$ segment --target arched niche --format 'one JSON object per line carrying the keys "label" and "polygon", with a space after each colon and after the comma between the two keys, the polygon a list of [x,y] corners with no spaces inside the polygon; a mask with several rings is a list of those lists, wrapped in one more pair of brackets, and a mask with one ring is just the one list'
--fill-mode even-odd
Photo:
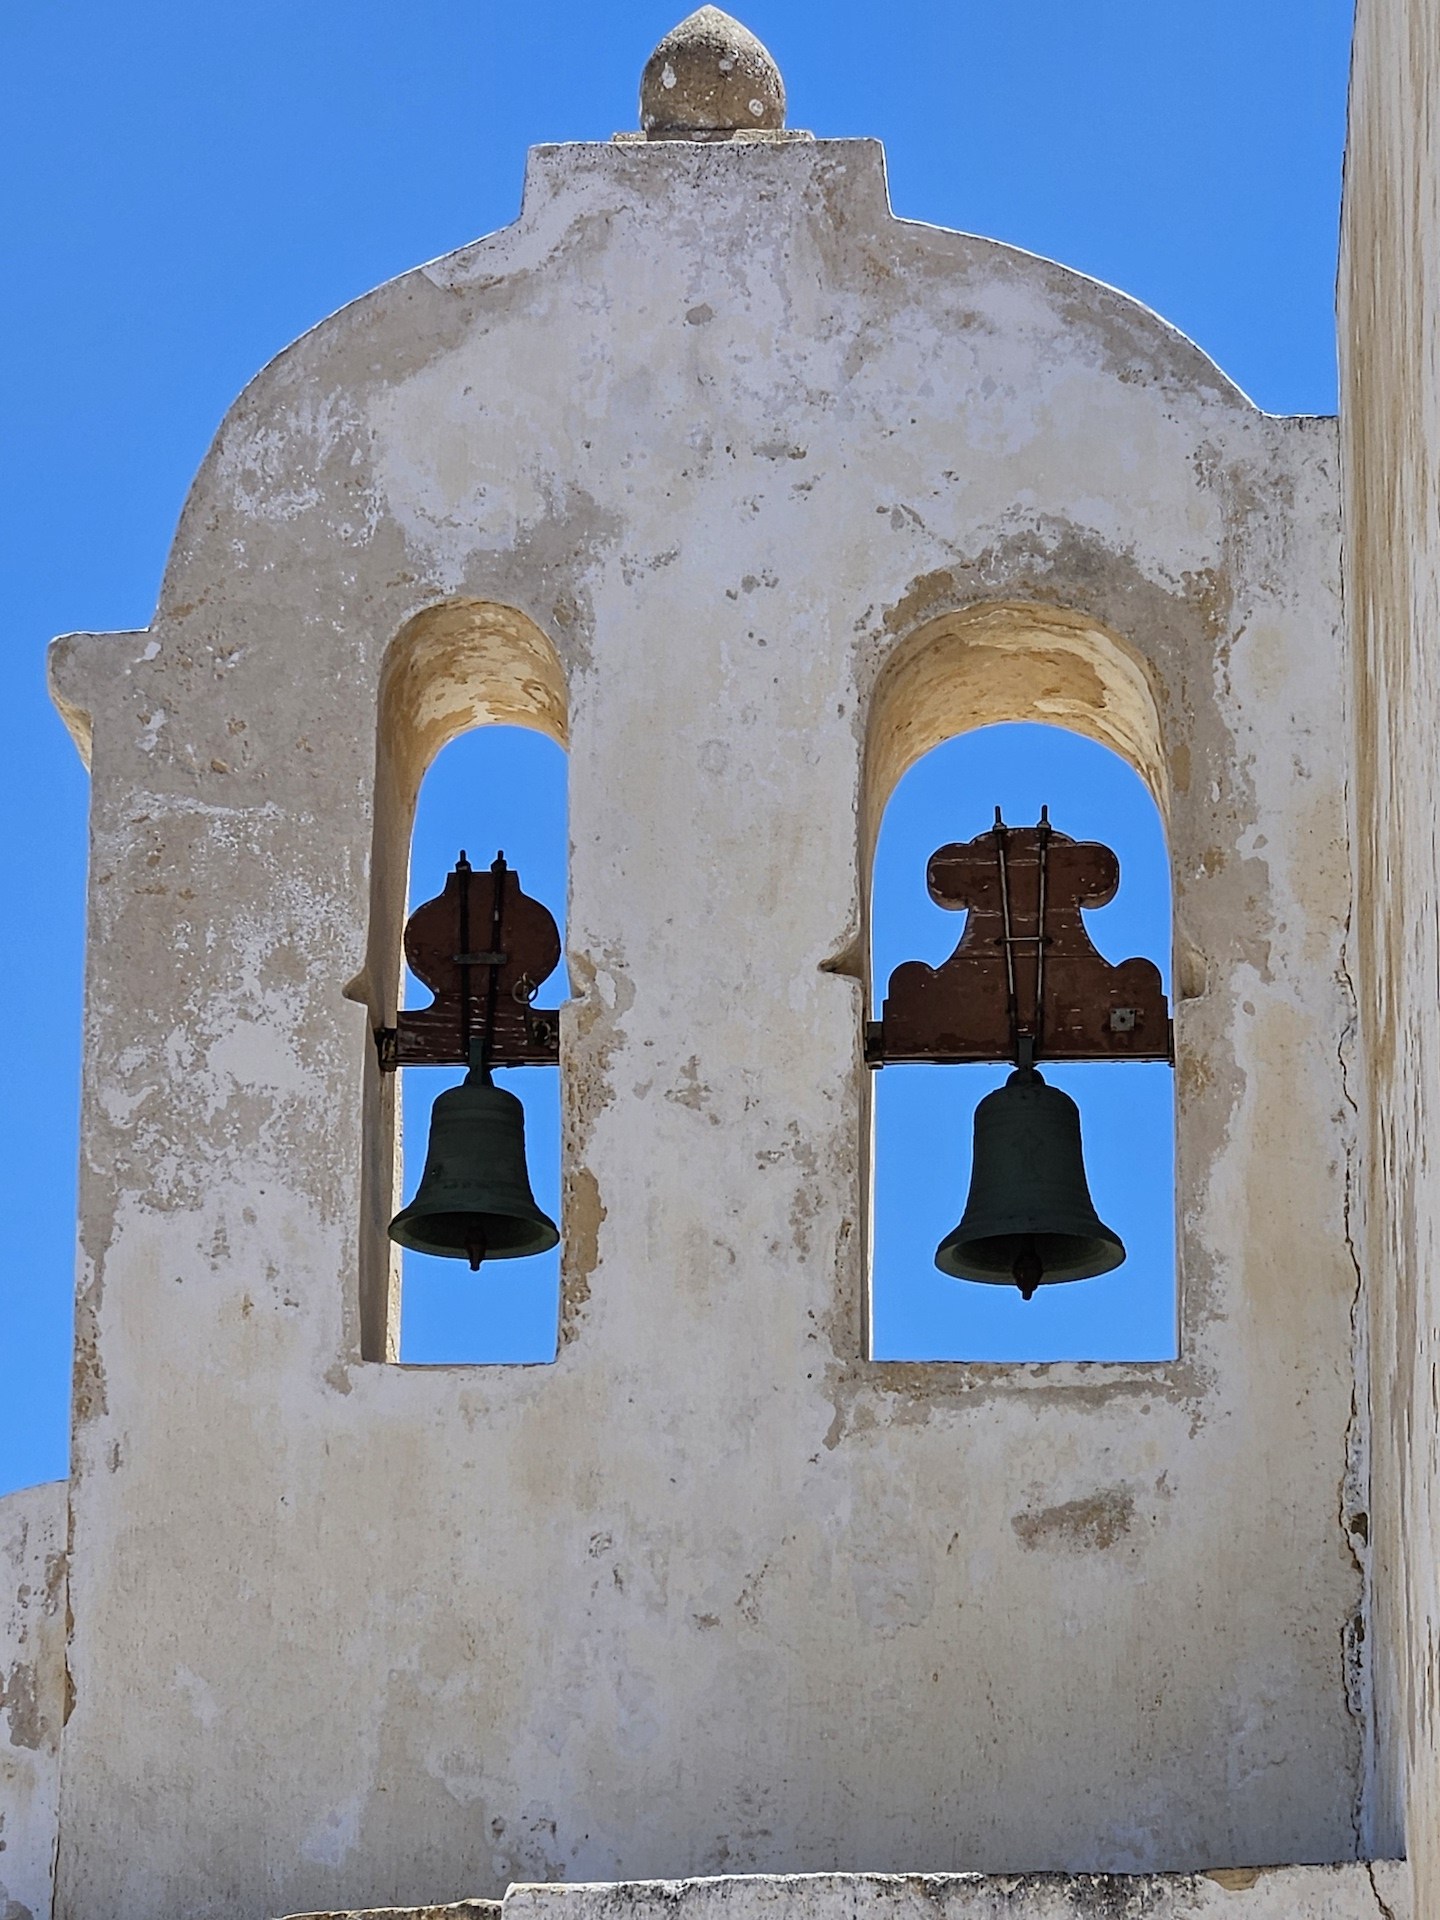
{"label": "arched niche", "polygon": [[[481,871],[501,849],[518,884],[554,916],[564,945],[568,871],[568,755],[540,729],[492,723],[462,731],[433,758],[420,785],[411,840],[410,913],[440,890],[462,847]],[[463,1262],[403,1250],[399,1353],[404,1366],[538,1365],[555,1361],[558,1341],[561,1248],[513,1262],[487,1262],[477,1275]],[[519,1099],[524,1109],[527,1169],[537,1204],[554,1221],[561,1220],[559,1076],[551,1067],[494,1068],[495,1084]],[[404,1201],[413,1200],[428,1157],[434,1101],[463,1078],[463,1067],[409,1064],[398,1072]],[[539,1006],[553,1009],[566,999],[562,968],[557,967],[536,992]],[[430,1005],[430,989],[407,974],[406,1003],[414,1009]]]}
{"label": "arched niche", "polygon": [[[425,610],[406,623],[387,648],[379,682],[367,964],[346,991],[367,1006],[374,1028],[394,1026],[403,986],[402,938],[407,902],[411,839],[417,795],[427,767],[450,741],[471,728],[499,723],[533,728],[568,747],[568,695],[564,671],[554,644],[534,622],[514,607],[476,600],[452,600]],[[398,1360],[400,1261],[385,1230],[399,1203],[402,1169],[395,1073],[382,1073],[372,1050],[366,1065],[366,1117],[359,1260],[362,1358],[380,1361]]]}
{"label": "arched niche", "polygon": [[867,727],[862,812],[865,897],[881,815],[896,784],[910,766],[940,742],[974,728],[1009,721],[1042,721],[1069,727],[1108,746],[1129,761],[1149,787],[1168,829],[1171,792],[1159,711],[1147,668],[1137,648],[1086,614],[1059,606],[993,602],[939,615],[901,640],[882,666],[872,694]]}
{"label": "arched niche", "polygon": [[[903,956],[939,964],[959,938],[964,915],[939,931],[936,951],[898,953],[876,968],[875,859],[887,808],[907,774],[935,751],[989,730],[1030,722],[1030,763],[1050,751],[1040,743],[1040,729],[1078,736],[1115,756],[1139,778],[1114,768],[1147,816],[1149,885],[1163,884],[1162,932],[1152,926],[1141,950],[1164,963],[1174,945],[1174,895],[1169,852],[1169,782],[1159,709],[1146,665],[1130,642],[1081,612],[1061,607],[992,603],[939,616],[901,640],[877,676],[868,718],[861,816],[863,963],[867,1017],[877,1017],[890,966]],[[1142,1236],[1149,1253],[1144,1299],[1155,1351],[1142,1353],[1117,1341],[1115,1353],[1085,1350],[1094,1330],[1070,1310],[1081,1298],[1068,1287],[1040,1293],[1050,1328],[1034,1310],[1036,1350],[906,1351],[876,1345],[876,1288],[893,1235],[877,1241],[875,1177],[883,1145],[877,1133],[882,1081],[893,1127],[901,1078],[923,1084],[928,1121],[917,1137],[956,1218],[962,1204],[974,1100],[1005,1077],[1001,1068],[888,1067],[866,1091],[863,1133],[866,1149],[867,1263],[862,1336],[865,1355],[883,1361],[947,1358],[982,1362],[1173,1357],[1179,1270],[1173,1232],[1176,1171],[1169,1144],[1175,1092],[1168,1067],[1135,1064],[1128,1073],[1162,1076],[1165,1089],[1140,1088],[1141,1107],[1160,1111],[1143,1144],[1144,1177],[1161,1182],[1166,1226]],[[1124,1112],[1118,1080],[1124,1065],[1057,1065],[1046,1075],[1080,1099],[1090,1150],[1103,1113]],[[925,860],[946,839],[964,840],[990,826],[989,806],[1006,792],[992,771],[993,791],[982,808],[974,792],[935,828],[934,845],[906,852],[923,895]],[[1046,767],[1033,812],[1005,812],[1011,825],[1028,825],[1037,817],[1039,800],[1057,798]],[[1086,824],[1059,814],[1056,827],[1085,836]],[[1128,1289],[1140,1273],[1133,1267],[1120,1284]],[[904,1106],[914,1105],[915,1089],[907,1087]],[[1102,1316],[1106,1302],[1088,1295]],[[1074,1351],[1060,1349],[1078,1335]]]}

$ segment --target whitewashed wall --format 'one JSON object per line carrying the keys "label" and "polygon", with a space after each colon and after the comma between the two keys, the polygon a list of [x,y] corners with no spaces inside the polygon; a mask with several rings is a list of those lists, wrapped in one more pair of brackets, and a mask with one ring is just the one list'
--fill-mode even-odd
{"label": "whitewashed wall", "polygon": [[1374,1350],[1378,1815],[1380,1845],[1412,1856],[1417,1914],[1440,1911],[1440,1279],[1440,1190],[1432,1167],[1440,1112],[1440,880],[1436,846],[1437,769],[1440,765],[1440,163],[1440,15],[1429,0],[1361,0],[1357,14],[1340,285],[1345,478],[1346,591],[1356,667],[1358,910],[1356,971],[1365,1046],[1366,1237]]}
{"label": "whitewashed wall", "polygon": [[[151,630],[58,642],[53,683],[94,771],[70,1661],[57,1912],[65,1920],[194,1920],[498,1893],[512,1880],[824,1869],[1184,1869],[1346,1859],[1366,1850],[1365,1406],[1354,1385],[1347,696],[1338,610],[1334,424],[1266,419],[1174,331],[1114,292],[1003,246],[894,220],[871,142],[540,148],[516,227],[378,291],[301,340],[241,397],[194,487]],[[1062,719],[1124,749],[1151,778],[1171,829],[1177,922],[1183,1357],[1171,1366],[1018,1368],[871,1365],[863,1343],[868,1180],[860,970],[866,844],[888,780],[945,727],[1002,715]],[[553,1368],[407,1370],[384,1361],[394,1302],[379,1238],[393,1164],[369,1031],[393,1006],[406,810],[419,766],[456,725],[521,716],[569,739],[573,840],[565,1058],[565,1337]]]}
{"label": "whitewashed wall", "polygon": [[0,1904],[3,1920],[47,1920],[51,1910],[58,1822],[59,1760],[65,1701],[67,1487],[62,1481],[27,1488],[0,1499]]}

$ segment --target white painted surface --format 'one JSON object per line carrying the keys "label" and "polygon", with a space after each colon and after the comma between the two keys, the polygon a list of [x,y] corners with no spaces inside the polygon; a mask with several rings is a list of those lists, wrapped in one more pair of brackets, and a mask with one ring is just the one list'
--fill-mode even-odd
{"label": "white painted surface", "polygon": [[1440,1191],[1433,1169],[1440,1080],[1440,874],[1435,833],[1440,704],[1436,641],[1440,626],[1440,188],[1440,14],[1429,0],[1361,0],[1357,13],[1340,284],[1347,586],[1356,677],[1358,898],[1356,971],[1366,1067],[1362,1080],[1366,1173],[1361,1208],[1369,1270],[1375,1437],[1375,1642],[1377,1647],[1376,1840],[1413,1860],[1416,1915],[1440,1912],[1440,1284]]}
{"label": "white painted surface", "polygon": [[58,1817],[59,1755],[64,1709],[66,1482],[51,1482],[0,1497],[0,1915],[5,1920],[47,1920],[51,1910]]}
{"label": "white painted surface", "polygon": [[501,1910],[500,1901],[465,1901],[420,1908],[375,1908],[351,1910],[345,1914],[293,1916],[291,1920],[497,1920]]}
{"label": "white painted surface", "polygon": [[[740,1876],[696,1880],[605,1885],[518,1885],[509,1889],[497,1913],[505,1920],[1411,1920],[1403,1862],[1379,1861],[1335,1866],[1263,1869],[1177,1876],[927,1876],[829,1875],[782,1877]],[[402,1920],[456,1920],[476,1910],[468,1905],[407,1913]],[[294,1920],[371,1920],[371,1916],[297,1916]]]}
{"label": "white painted surface", "polygon": [[[1188,343],[1122,296],[1006,247],[893,220],[870,142],[540,148],[517,226],[375,293],[305,337],[252,385],[226,422],[188,504],[152,629],[57,643],[53,680],[94,768],[72,1575],[74,1712],[66,1731],[58,1911],[64,1920],[193,1920],[500,1892],[510,1881],[761,1870],[1184,1869],[1365,1852],[1364,1399],[1353,1391],[1350,1159],[1346,666],[1338,626],[1334,425],[1262,417]],[[1058,717],[1130,752],[1154,782],[1172,832],[1177,923],[1183,1359],[1168,1367],[1023,1369],[870,1364],[863,1355],[867,1172],[859,972],[866,849],[888,783],[929,738],[979,715]],[[417,771],[457,725],[516,714],[569,739],[573,838],[565,1031],[565,1330],[554,1368],[406,1370],[383,1362],[394,1294],[379,1239],[394,1167],[368,1029],[393,1009],[404,840]]]}

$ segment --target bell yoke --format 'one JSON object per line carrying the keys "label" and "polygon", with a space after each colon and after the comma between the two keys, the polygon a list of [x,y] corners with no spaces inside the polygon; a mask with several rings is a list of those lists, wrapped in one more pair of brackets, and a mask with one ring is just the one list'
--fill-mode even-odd
{"label": "bell yoke", "polygon": [[[1111,849],[1057,832],[1044,807],[1034,828],[1010,828],[997,808],[993,827],[970,841],[939,848],[927,866],[928,890],[938,905],[967,912],[957,949],[939,968],[908,961],[893,971],[880,1021],[866,1023],[867,1064],[1014,1061],[1015,1072],[975,1108],[971,1185],[962,1218],[936,1250],[935,1265],[952,1278],[1016,1286],[1027,1301],[1039,1286],[1094,1277],[1116,1269],[1127,1257],[1121,1237],[1098,1217],[1088,1188],[1077,1103],[1042,1078],[1035,1060],[1173,1060],[1173,1029],[1158,967],[1141,957],[1113,965],[1095,950],[1083,923],[1082,908],[1104,906],[1119,888],[1119,862]],[[522,1103],[491,1080],[492,1067],[553,1063],[558,1059],[557,1014],[534,1008],[535,993],[560,961],[559,931],[547,908],[525,895],[501,852],[487,873],[475,873],[462,851],[441,895],[420,907],[406,925],[405,950],[411,969],[433,992],[432,1004],[375,1033],[382,1070],[418,1063],[467,1065],[467,1078],[435,1101],[426,1163],[415,1197],[390,1223],[390,1238],[417,1251],[470,1262],[527,1256],[556,1246],[559,1230],[535,1203],[526,1168]],[[488,929],[488,946],[475,947],[471,927]]]}

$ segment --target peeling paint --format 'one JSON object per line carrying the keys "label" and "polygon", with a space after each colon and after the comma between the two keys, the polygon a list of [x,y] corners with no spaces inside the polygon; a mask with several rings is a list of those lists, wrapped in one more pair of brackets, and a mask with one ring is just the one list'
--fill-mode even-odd
{"label": "peeling paint", "polygon": [[1053,1506],[1013,1515],[1010,1526],[1026,1549],[1051,1548],[1067,1551],[1106,1551],[1130,1534],[1135,1518],[1135,1493],[1127,1486],[1116,1486]]}
{"label": "peeling paint", "polygon": [[[1362,1462],[1345,1195],[1356,1124],[1344,1097],[1347,738],[1332,425],[1262,417],[1188,343],[1122,295],[1005,247],[892,219],[870,142],[542,148],[516,227],[378,291],[301,340],[237,402],[187,504],[151,633],[63,643],[55,684],[94,752],[69,1666],[58,1904],[69,1920],[193,1911],[263,1868],[274,1911],[401,1885],[500,1893],[508,1882],[867,1864],[1192,1870],[1355,1854],[1365,1765],[1356,1712]],[[867,1358],[868,1088],[861,1051],[870,856],[884,803],[905,766],[950,731],[1020,717],[1078,728],[1136,764],[1166,818],[1176,915],[1182,1356],[1158,1366],[904,1367]],[[395,1093],[372,1044],[396,1005],[413,799],[428,760],[458,730],[495,721],[533,725],[569,749],[571,998],[561,1010],[564,1252],[561,1350],[552,1368],[394,1366],[398,1276],[384,1234],[396,1177]]]}
{"label": "peeling paint", "polygon": [[66,1484],[49,1483],[0,1498],[0,1914],[10,1920],[51,1911],[58,1812],[60,1741],[65,1689]]}
{"label": "peeling paint", "polygon": [[[1440,547],[1434,503],[1440,448],[1440,231],[1435,216],[1440,127],[1430,105],[1440,84],[1440,15],[1424,0],[1356,7],[1339,283],[1346,600],[1353,673],[1348,693],[1357,747],[1351,818],[1356,908],[1345,988],[1353,988],[1356,1027],[1344,1039],[1347,1106],[1361,1137],[1361,1159],[1347,1191],[1346,1238],[1355,1259],[1354,1346],[1369,1368],[1354,1408],[1355,1454],[1368,1443],[1369,1498],[1358,1485],[1361,1463],[1347,1476],[1339,1499],[1349,1547],[1367,1574],[1372,1597],[1363,1640],[1352,1631],[1341,1650],[1352,1697],[1370,1721],[1365,1822],[1369,1845],[1410,1854],[1415,1915],[1440,1911],[1440,1398],[1440,1305],[1437,1301],[1440,1191],[1432,1173],[1440,1063],[1436,984],[1440,961],[1434,786],[1438,743],[1434,636],[1440,623]],[[1391,1912],[1377,1888],[1377,1912]]]}

